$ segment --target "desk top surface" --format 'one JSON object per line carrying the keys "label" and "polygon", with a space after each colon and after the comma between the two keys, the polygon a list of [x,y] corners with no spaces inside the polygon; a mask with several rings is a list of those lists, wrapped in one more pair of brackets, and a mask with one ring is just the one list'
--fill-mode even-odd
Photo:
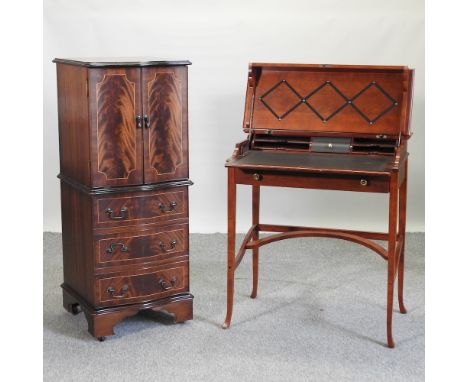
{"label": "desk top surface", "polygon": [[233,167],[256,170],[254,169],[281,171],[294,171],[303,172],[326,173],[363,174],[388,175],[391,172],[395,157],[391,156],[361,155],[353,154],[354,155],[323,153],[296,153],[272,151],[249,150],[241,158],[228,160],[225,167]]}

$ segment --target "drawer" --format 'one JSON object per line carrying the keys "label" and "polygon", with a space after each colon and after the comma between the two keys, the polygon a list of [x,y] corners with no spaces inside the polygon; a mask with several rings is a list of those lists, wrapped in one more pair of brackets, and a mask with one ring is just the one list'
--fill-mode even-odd
{"label": "drawer", "polygon": [[300,172],[292,173],[279,171],[251,170],[236,169],[235,175],[236,183],[240,184],[289,187],[337,190],[365,192],[388,193],[389,189],[390,177],[387,175],[369,175],[347,174],[310,173]]}
{"label": "drawer", "polygon": [[163,268],[138,271],[133,271],[126,273],[122,272],[112,275],[104,275],[96,279],[97,306],[106,305],[115,305],[147,301],[171,296],[172,295],[188,291],[189,282],[188,265],[187,261],[186,262],[173,263]]}
{"label": "drawer", "polygon": [[161,222],[184,218],[188,217],[188,210],[187,187],[182,187],[168,191],[160,191],[128,193],[116,195],[101,195],[93,197],[94,220],[95,228],[145,224]]}
{"label": "drawer", "polygon": [[98,235],[95,236],[94,243],[95,263],[97,267],[128,265],[157,261],[161,261],[188,253],[188,224],[174,225],[130,232]]}

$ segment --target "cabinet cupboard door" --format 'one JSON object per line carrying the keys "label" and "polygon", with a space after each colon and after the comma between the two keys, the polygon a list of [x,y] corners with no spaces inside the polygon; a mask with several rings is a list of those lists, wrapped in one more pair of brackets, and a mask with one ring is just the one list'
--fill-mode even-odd
{"label": "cabinet cupboard door", "polygon": [[91,170],[92,186],[98,187],[141,184],[143,180],[143,163],[142,152],[143,148],[142,135],[142,129],[137,126],[136,118],[141,108],[141,98],[140,68],[134,68],[126,69],[120,68],[110,69],[89,69],[89,91],[91,134]]}
{"label": "cabinet cupboard door", "polygon": [[149,183],[188,178],[187,135],[187,67],[183,67],[155,67],[142,69],[142,90],[143,112],[145,119],[144,139],[145,143],[144,154],[144,183]]}

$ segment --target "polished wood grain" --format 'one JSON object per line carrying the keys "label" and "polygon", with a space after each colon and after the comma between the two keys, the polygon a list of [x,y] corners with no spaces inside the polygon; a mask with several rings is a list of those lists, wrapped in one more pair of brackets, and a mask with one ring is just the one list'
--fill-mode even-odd
{"label": "polished wood grain", "polygon": [[[73,315],[83,311],[88,321],[88,331],[99,340],[113,333],[113,327],[121,320],[144,310],[165,310],[174,315],[176,323],[193,318],[192,296],[189,292],[188,186],[192,184],[188,177],[187,100],[187,67],[191,62],[154,59],[89,59],[55,59],[57,67],[59,126],[61,170],[59,177],[61,182],[64,279],[63,287],[63,307]],[[150,110],[154,125],[146,114]]]}
{"label": "polished wood grain", "polygon": [[[258,297],[258,261],[260,247],[282,240],[301,237],[331,237],[356,243],[369,248],[387,262],[387,345],[392,349],[395,345],[392,330],[394,285],[398,274],[398,300],[401,313],[406,313],[403,298],[406,209],[408,165],[407,141],[410,136],[410,124],[413,71],[405,67],[280,64],[251,64],[249,68],[243,130],[249,134],[248,138],[236,145],[232,157],[225,162],[228,173],[227,309],[223,328],[230,328],[233,311],[235,270],[241,263],[247,251],[252,250],[253,284],[251,298]],[[389,193],[388,232],[378,232],[266,224],[260,222],[260,186],[290,187],[312,189]],[[236,184],[252,185],[252,224],[236,253],[235,243],[236,221]],[[387,249],[374,240],[388,241]],[[340,143],[345,146],[337,146],[342,152],[333,152],[333,147]],[[313,152],[327,146],[330,152]],[[264,232],[274,233],[267,236],[259,236]],[[394,104],[388,105],[390,98],[395,100]]]}
{"label": "polished wood grain", "polygon": [[173,188],[193,185],[193,182],[189,179],[176,180],[158,183],[123,186],[115,187],[99,187],[95,188],[87,186],[61,174],[60,173],[57,177],[62,181],[70,185],[80,191],[88,195],[116,195],[124,193],[168,190]]}
{"label": "polished wood grain", "polygon": [[402,132],[406,137],[409,131],[408,114],[412,88],[412,71],[405,67],[381,67],[322,65],[266,64],[257,63],[250,66],[244,122],[244,129],[248,130],[293,131],[310,132],[378,135],[382,134],[395,136]]}
{"label": "polished wood grain", "polygon": [[168,179],[179,179],[188,177],[187,139],[187,122],[184,117],[186,113],[187,94],[186,81],[187,71],[185,67],[176,67],[172,68],[146,68],[143,72],[143,106],[145,118],[145,162],[145,183],[164,181]]}
{"label": "polished wood grain", "polygon": [[171,314],[174,318],[174,322],[178,323],[193,319],[193,296],[189,293],[180,293],[165,298],[127,305],[117,306],[109,306],[105,308],[97,310],[86,302],[80,295],[66,285],[62,285],[64,307],[72,313],[77,314],[83,311],[87,320],[89,333],[100,341],[104,341],[106,336],[114,335],[114,326],[123,319],[135,315],[141,311],[163,311]]}
{"label": "polished wood grain", "polygon": [[[258,226],[259,222],[260,208],[260,186],[254,185],[252,188],[252,226]],[[252,287],[251,298],[256,298],[258,286],[259,248],[257,247],[252,249],[252,263],[253,283]],[[253,231],[252,238],[253,241],[258,240],[259,236],[259,232],[258,228]]]}
{"label": "polished wood grain", "polygon": [[90,132],[88,126],[87,73],[85,68],[59,64],[57,68],[58,117],[60,157],[60,172],[62,175],[89,186],[91,181],[89,162],[90,148]]}
{"label": "polished wood grain", "polygon": [[94,186],[110,186],[139,184],[143,183],[143,163],[141,154],[143,147],[142,128],[138,129],[136,118],[139,113],[140,101],[140,69],[95,69],[90,72],[90,96],[92,132],[92,153],[94,157],[91,162]]}
{"label": "polished wood grain", "polygon": [[135,107],[135,83],[128,81],[125,75],[115,74],[104,76],[101,82],[96,85],[97,100],[98,106],[97,112],[98,116],[97,120],[98,142],[98,170],[105,175],[107,179],[127,179],[131,172],[136,170],[137,153],[136,150]]}
{"label": "polished wood grain", "polygon": [[[327,228],[326,230],[332,234],[339,233],[343,233],[362,237],[367,239],[376,240],[381,240],[388,241],[389,234],[384,232],[379,232],[359,231],[355,230],[335,229]],[[312,227],[296,226],[291,226],[272,224],[258,224],[258,230],[266,232],[281,232],[304,231],[309,230],[313,231],[322,230],[323,228]]]}
{"label": "polished wood grain", "polygon": [[[155,128],[149,130],[149,164],[158,174],[173,173],[182,163],[182,114],[180,82],[176,78],[174,73],[166,73],[156,73],[154,79],[148,83],[148,115],[150,119],[150,128],[153,123]],[[162,148],[168,148],[167,152]]]}
{"label": "polished wood grain", "polygon": [[169,296],[173,294],[184,292],[188,292],[188,268],[186,262],[165,264],[164,268],[152,269],[146,269],[136,272],[132,272],[122,271],[116,274],[105,275],[100,275],[96,280],[97,306],[106,305],[118,305],[136,302],[141,302]]}
{"label": "polished wood grain", "polygon": [[368,174],[360,175],[321,173],[304,173],[300,171],[283,170],[271,171],[266,171],[262,169],[247,169],[244,168],[235,170],[235,176],[237,184],[242,184],[256,186],[273,186],[320,189],[327,190],[338,190],[360,192],[368,192],[385,193],[389,192],[389,176]]}
{"label": "polished wood grain", "polygon": [[331,71],[336,72],[363,72],[380,73],[390,71],[404,71],[408,66],[379,65],[359,65],[329,64],[315,64],[293,63],[264,63],[254,62],[249,64],[249,68],[257,69],[258,68],[266,68],[280,71],[299,70],[307,71],[311,69],[320,72],[320,71],[327,72]]}
{"label": "polished wood grain", "polygon": [[137,224],[162,223],[167,221],[186,218],[188,215],[188,191],[186,186],[173,188],[168,191],[161,190],[153,192],[138,192],[101,195],[93,197],[95,227],[98,228],[122,226]]}
{"label": "polished wood grain", "polygon": [[405,170],[399,173],[403,180],[399,186],[398,220],[398,242],[400,245],[399,257],[397,261],[398,267],[398,299],[400,312],[404,314],[408,312],[404,304],[403,292],[404,282],[404,267],[405,245],[406,233],[407,187],[407,180],[408,162],[406,159],[403,169]]}
{"label": "polished wood grain", "polygon": [[[271,178],[264,176],[259,182],[249,175],[248,180],[244,182],[245,170],[228,166],[228,229],[227,314],[222,328],[228,328],[231,324],[233,309],[235,270],[242,260],[246,250],[251,249],[253,255],[262,246],[281,240],[299,237],[332,237],[357,243],[371,249],[388,262],[387,274],[387,343],[390,348],[394,347],[392,327],[394,284],[398,269],[398,299],[401,313],[407,313],[403,301],[404,253],[404,237],[406,213],[406,195],[407,173],[394,171],[390,177],[382,177],[378,179],[386,191],[379,191],[389,193],[389,233],[364,232],[348,230],[285,226],[266,224],[260,224],[256,217],[259,204],[255,189],[262,186],[301,187],[299,188],[354,190],[341,174],[334,176],[317,174],[317,181],[301,177],[299,173],[270,174]],[[252,205],[253,223],[251,228],[245,237],[236,255],[235,243],[236,213],[236,184],[247,184],[252,185],[253,201]],[[253,283],[252,297],[257,297],[258,275],[258,260],[253,257]],[[386,249],[372,240],[385,240],[389,243]],[[258,235],[262,232],[280,232],[260,239]],[[258,170],[252,169],[250,175],[262,173]],[[379,192],[378,188],[374,190],[371,186],[366,192]],[[370,175],[369,185],[374,184]],[[402,166],[407,167],[407,158]],[[404,177],[403,182],[399,179],[400,175]]]}
{"label": "polished wood grain", "polygon": [[62,241],[63,251],[63,269],[64,283],[81,295],[86,300],[92,303],[94,300],[94,286],[93,282],[94,270],[94,263],[92,254],[93,248],[91,232],[92,232],[92,216],[91,199],[87,196],[64,182],[61,182]]}
{"label": "polished wood grain", "polygon": [[235,250],[236,206],[236,185],[234,173],[235,169],[233,168],[228,168],[228,184],[227,189],[228,195],[227,218],[228,224],[227,247],[227,310],[223,328],[226,329],[230,327],[233,310],[234,288],[235,257]]}
{"label": "polished wood grain", "polygon": [[182,225],[173,225],[165,227],[157,226],[149,230],[126,231],[122,233],[116,233],[100,235],[95,236],[94,246],[96,267],[108,267],[122,265],[127,265],[149,263],[156,263],[187,253],[188,249],[188,224]]}
{"label": "polished wood grain", "polygon": [[191,65],[190,60],[169,60],[160,58],[148,57],[76,57],[72,58],[56,58],[52,61],[56,63],[61,63],[69,65],[79,66],[91,68],[116,67],[156,67],[179,66]]}

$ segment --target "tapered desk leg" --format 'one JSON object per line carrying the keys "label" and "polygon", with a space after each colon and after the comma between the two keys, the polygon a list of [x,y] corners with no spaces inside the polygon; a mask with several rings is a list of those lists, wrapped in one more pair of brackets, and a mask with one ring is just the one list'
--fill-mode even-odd
{"label": "tapered desk leg", "polygon": [[235,170],[234,168],[228,168],[228,221],[227,244],[227,311],[225,321],[223,325],[223,329],[229,328],[231,321],[232,313],[233,309],[234,287],[235,257],[235,241],[236,219],[236,195]]}
{"label": "tapered desk leg", "polygon": [[393,173],[391,176],[390,187],[389,210],[389,226],[388,249],[388,273],[387,296],[387,343],[389,348],[394,348],[394,343],[392,335],[392,325],[393,303],[395,272],[395,265],[397,234],[398,197],[398,173]]}
{"label": "tapered desk leg", "polygon": [[[260,186],[253,185],[252,188],[252,225],[259,225],[260,196]],[[257,294],[258,280],[258,275],[259,253],[259,248],[253,248],[252,251],[252,257],[253,279],[253,285],[252,289],[251,298],[256,298]],[[257,240],[259,236],[257,229],[253,232],[252,239]]]}
{"label": "tapered desk leg", "polygon": [[407,176],[408,165],[406,161],[405,168],[405,178],[403,182],[400,187],[399,196],[399,223],[398,225],[399,235],[402,241],[401,253],[398,265],[398,294],[399,308],[401,313],[406,313],[407,311],[404,305],[403,295],[404,277],[404,264],[405,242],[406,220],[406,210],[407,188]]}

